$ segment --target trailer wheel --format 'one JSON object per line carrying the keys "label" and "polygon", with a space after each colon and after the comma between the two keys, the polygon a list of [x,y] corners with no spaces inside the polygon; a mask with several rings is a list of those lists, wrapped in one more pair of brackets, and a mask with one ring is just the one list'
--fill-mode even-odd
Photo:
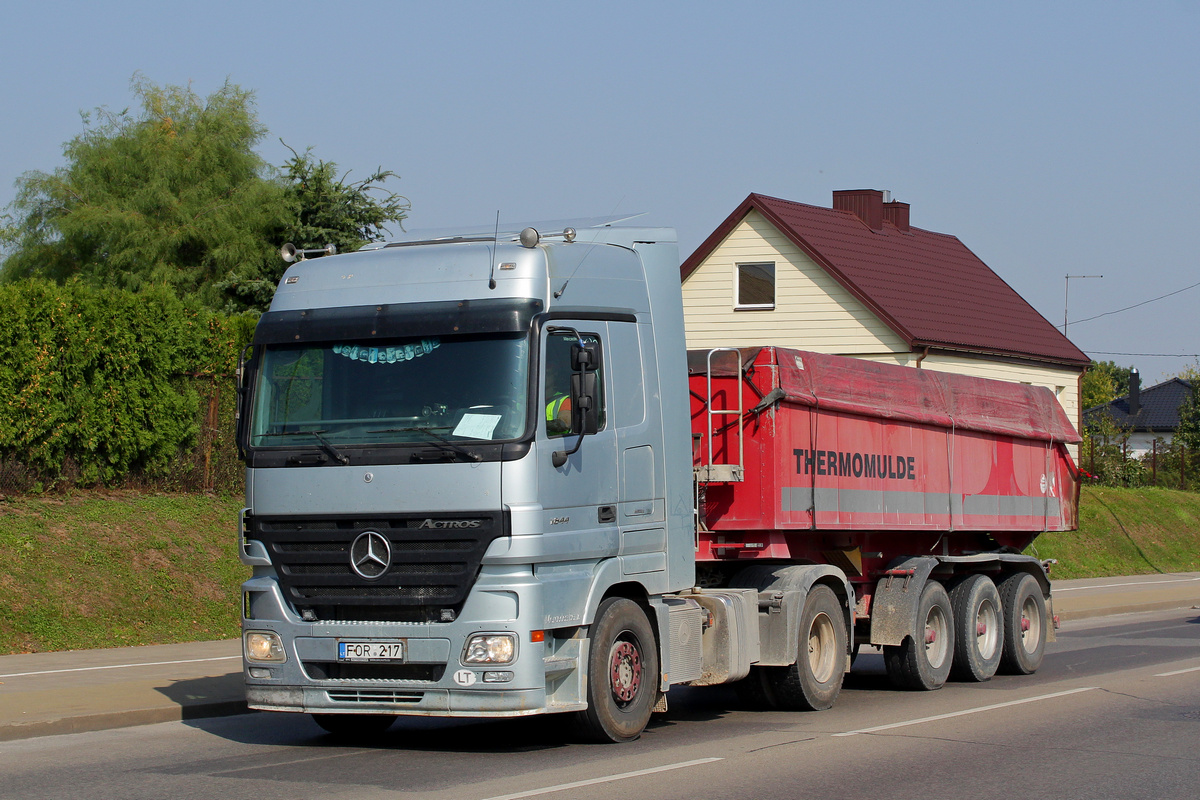
{"label": "trailer wheel", "polygon": [[658,693],[659,670],[657,645],[653,631],[641,607],[631,600],[617,597],[602,601],[592,628],[588,661],[587,691],[588,709],[577,713],[576,722],[579,733],[587,740],[601,742],[623,742],[638,739],[648,722]]}
{"label": "trailer wheel", "polygon": [[897,687],[922,690],[935,690],[944,685],[949,675],[955,650],[953,612],[948,594],[940,582],[929,580],[922,591],[911,635],[906,636],[902,644],[884,646],[885,664],[889,678]]}
{"label": "trailer wheel", "polygon": [[847,653],[847,633],[841,605],[833,591],[828,586],[818,585],[812,588],[806,597],[801,618],[796,664],[771,670],[768,674],[775,699],[780,707],[795,710],[825,710],[832,706],[841,690]]}
{"label": "trailer wheel", "polygon": [[348,714],[314,713],[312,717],[315,723],[327,732],[336,736],[345,738],[370,736],[380,734],[387,730],[394,723],[396,716],[387,714]]}
{"label": "trailer wheel", "polygon": [[1001,582],[998,588],[1003,612],[1004,640],[1000,669],[1007,674],[1032,674],[1042,665],[1047,635],[1047,614],[1045,600],[1037,580],[1030,573],[1020,572],[1009,576]]}
{"label": "trailer wheel", "polygon": [[985,575],[975,574],[967,576],[955,584],[949,591],[955,628],[955,647],[951,676],[958,680],[981,682],[989,680],[997,671],[1003,648],[1003,620],[999,593],[993,581]]}

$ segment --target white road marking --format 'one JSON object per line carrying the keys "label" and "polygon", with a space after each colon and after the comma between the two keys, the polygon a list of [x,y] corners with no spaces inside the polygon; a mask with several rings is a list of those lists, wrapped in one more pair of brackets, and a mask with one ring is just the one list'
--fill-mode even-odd
{"label": "white road marking", "polygon": [[1024,704],[1031,703],[1098,689],[1100,687],[1084,687],[1060,692],[980,707],[939,715],[851,731],[833,734],[836,737],[842,737],[865,734],[937,721],[989,711]]}
{"label": "white road marking", "polygon": [[486,800],[513,800],[610,782],[715,762],[724,759],[715,757],[699,759],[652,768],[581,781],[574,782],[538,789],[488,798]]}
{"label": "white road marking", "polygon": [[67,673],[140,667],[197,663],[241,659],[240,655],[234,656],[155,662],[150,662],[99,666],[63,669],[5,674],[0,674],[0,679],[30,676]]}
{"label": "white road marking", "polygon": [[1078,586],[1059,588],[1054,588],[1052,593],[1057,594],[1071,591],[1091,589],[1102,589],[1129,586],[1137,586],[1184,582],[1193,582],[1200,581],[1200,577],[1190,577],[1188,578],[1182,578],[1146,581],[1138,581],[1118,583],[1101,584],[1088,586]]}
{"label": "white road marking", "polygon": [[1178,675],[1193,672],[1200,671],[1200,666],[1189,668],[1153,675],[1155,677],[1166,677]]}

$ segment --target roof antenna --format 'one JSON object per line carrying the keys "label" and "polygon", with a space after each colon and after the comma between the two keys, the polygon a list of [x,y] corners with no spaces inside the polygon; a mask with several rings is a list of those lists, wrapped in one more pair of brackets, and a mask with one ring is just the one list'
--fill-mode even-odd
{"label": "roof antenna", "polygon": [[489,289],[495,290],[497,284],[494,278],[495,263],[498,250],[498,232],[500,212],[501,211],[497,210],[495,229],[493,240],[493,248],[490,260]]}

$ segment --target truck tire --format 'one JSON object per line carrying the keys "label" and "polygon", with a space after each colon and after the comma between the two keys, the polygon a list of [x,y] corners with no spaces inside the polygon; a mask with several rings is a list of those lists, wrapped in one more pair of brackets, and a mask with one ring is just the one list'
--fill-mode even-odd
{"label": "truck tire", "polygon": [[957,680],[981,682],[989,680],[997,672],[1004,644],[1003,634],[1004,628],[1000,595],[993,581],[985,575],[977,574],[967,576],[955,584],[949,592],[955,628],[955,645],[951,676]]}
{"label": "truck tire", "polygon": [[848,651],[846,626],[841,604],[829,586],[815,585],[805,599],[801,620],[796,663],[790,666],[775,668],[768,672],[769,686],[779,707],[791,710],[824,710],[831,707],[839,694],[843,680]]}
{"label": "truck tire", "polygon": [[381,734],[391,727],[397,717],[387,714],[348,714],[314,713],[312,717],[315,723],[327,732],[341,738],[355,738]]}
{"label": "truck tire", "polygon": [[934,690],[943,686],[948,678],[955,651],[953,613],[948,594],[940,582],[929,580],[923,588],[915,617],[912,621],[912,631],[900,645],[888,645],[884,647],[885,666],[890,680],[896,687],[921,690]]}
{"label": "truck tire", "polygon": [[588,709],[576,713],[576,728],[584,739],[599,742],[625,742],[637,739],[648,723],[658,694],[659,672],[657,643],[648,619],[640,606],[630,599],[616,597],[604,600],[600,605],[591,629],[588,661],[587,694]]}
{"label": "truck tire", "polygon": [[1012,574],[1001,582],[998,587],[1003,614],[1004,644],[999,668],[1003,673],[1020,675],[1033,673],[1042,665],[1047,635],[1047,613],[1045,601],[1038,581],[1029,573],[1021,572]]}

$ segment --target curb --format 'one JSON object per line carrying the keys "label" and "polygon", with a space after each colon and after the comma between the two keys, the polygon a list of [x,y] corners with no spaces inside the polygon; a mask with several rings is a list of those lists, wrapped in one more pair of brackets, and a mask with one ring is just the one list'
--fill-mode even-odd
{"label": "curb", "polygon": [[1175,600],[1110,605],[1102,608],[1084,608],[1059,610],[1056,603],[1055,612],[1060,621],[1071,621],[1143,612],[1179,609],[1200,609],[1200,599],[1183,601]]}
{"label": "curb", "polygon": [[256,713],[249,710],[244,701],[223,701],[182,706],[160,707],[105,712],[23,722],[0,723],[0,743],[44,736],[89,732],[169,722],[173,722]]}

